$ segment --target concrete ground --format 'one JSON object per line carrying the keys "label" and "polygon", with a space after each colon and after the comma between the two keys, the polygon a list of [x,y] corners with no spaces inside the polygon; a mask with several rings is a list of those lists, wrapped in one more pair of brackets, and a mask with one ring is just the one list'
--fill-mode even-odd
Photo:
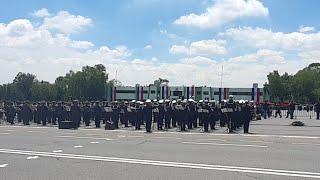
{"label": "concrete ground", "polygon": [[251,134],[243,134],[242,130],[238,130],[235,134],[227,134],[224,127],[218,127],[209,133],[203,133],[199,128],[188,132],[178,132],[175,128],[167,131],[153,131],[153,133],[146,133],[142,130],[138,132],[131,128],[109,131],[92,127],[82,127],[77,130],[61,130],[56,127],[31,125],[27,127],[20,125],[8,125],[0,124],[0,179],[7,180],[22,180],[65,179],[69,180],[108,179],[189,179],[242,179],[246,180],[255,179],[320,179],[320,121],[307,118],[297,118],[308,126],[302,127],[288,126],[293,120],[282,118],[273,118],[259,121],[252,121],[250,128]]}

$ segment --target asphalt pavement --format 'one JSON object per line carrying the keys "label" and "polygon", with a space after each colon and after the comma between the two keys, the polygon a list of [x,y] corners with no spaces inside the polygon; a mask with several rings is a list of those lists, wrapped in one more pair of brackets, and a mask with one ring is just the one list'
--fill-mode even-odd
{"label": "asphalt pavement", "polygon": [[299,118],[307,125],[303,127],[294,127],[289,125],[293,120],[281,118],[275,118],[252,122],[250,128],[251,134],[244,134],[242,129],[233,134],[227,134],[224,127],[217,126],[217,130],[204,133],[199,128],[186,132],[180,132],[176,129],[170,129],[166,131],[159,131],[155,130],[151,133],[146,133],[142,130],[136,131],[133,127],[109,131],[92,127],[82,127],[77,130],[62,130],[54,126],[44,126],[33,125],[29,126],[0,124],[0,180],[39,180],[50,179],[60,180],[122,179],[182,179],[186,180],[201,179],[242,179],[246,180],[255,179],[320,179],[320,121],[307,118]]}

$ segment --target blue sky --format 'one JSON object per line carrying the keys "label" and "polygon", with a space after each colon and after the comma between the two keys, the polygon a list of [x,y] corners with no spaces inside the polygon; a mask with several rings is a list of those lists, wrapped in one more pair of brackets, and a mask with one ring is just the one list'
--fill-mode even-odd
{"label": "blue sky", "polygon": [[[0,83],[11,82],[17,71],[26,71],[36,74],[38,78],[53,82],[55,77],[66,73],[69,69],[78,70],[84,65],[92,65],[96,63],[103,63],[110,72],[110,78],[114,77],[114,71],[119,71],[119,78],[124,84],[131,85],[136,83],[145,84],[151,83],[153,79],[160,77],[168,78],[173,85],[205,85],[216,86],[220,83],[221,65],[226,66],[224,86],[246,87],[257,81],[261,85],[265,82],[267,73],[275,69],[284,72],[294,73],[300,68],[316,60],[319,53],[316,47],[320,45],[319,34],[320,15],[316,8],[320,6],[320,1],[316,0],[301,1],[297,0],[191,0],[132,0],[106,1],[94,0],[88,1],[70,0],[66,1],[62,0],[49,1],[39,0],[22,1],[13,0],[2,2],[0,9],[0,21],[3,25],[3,41],[1,45],[4,52],[0,52],[0,60],[8,63],[9,77],[0,78]],[[30,32],[22,34],[23,38],[10,35],[11,29],[26,31],[26,27],[31,28]],[[30,50],[30,46],[38,47],[47,37],[50,47],[40,47],[41,51]],[[43,40],[29,38],[39,34],[47,34],[46,37],[36,37]],[[48,12],[44,15],[35,14],[41,9]],[[8,50],[14,54],[20,54],[16,57],[8,57]],[[78,48],[79,42],[88,46]],[[184,76],[193,72],[192,78]],[[102,52],[103,47],[108,47],[107,51]],[[48,74],[46,68],[54,72]],[[256,74],[254,78],[249,72]],[[64,15],[58,16],[61,11]],[[20,46],[27,43],[29,46]],[[28,26],[29,21],[33,27]],[[63,22],[68,18],[69,22]]]}

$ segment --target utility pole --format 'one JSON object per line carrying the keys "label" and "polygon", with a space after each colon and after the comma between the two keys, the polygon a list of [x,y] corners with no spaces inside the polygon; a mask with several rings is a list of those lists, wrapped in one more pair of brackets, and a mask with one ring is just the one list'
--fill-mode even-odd
{"label": "utility pole", "polygon": [[221,83],[220,87],[222,88],[223,82],[223,69],[224,71],[223,67],[223,63],[222,65],[221,78]]}

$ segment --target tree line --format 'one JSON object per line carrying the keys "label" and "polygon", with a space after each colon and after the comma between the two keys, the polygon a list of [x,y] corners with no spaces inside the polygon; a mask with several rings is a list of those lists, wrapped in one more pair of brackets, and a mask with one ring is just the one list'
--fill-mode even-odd
{"label": "tree line", "polygon": [[[108,87],[111,87],[115,84],[122,86],[121,82],[114,80],[116,79],[109,80],[105,65],[99,64],[94,66],[84,66],[81,70],[76,72],[70,70],[66,75],[57,77],[54,83],[50,83],[46,81],[39,81],[35,75],[28,73],[19,72],[11,83],[0,85],[0,100],[21,101],[27,100],[34,101],[42,101],[40,100],[52,101],[76,99],[83,100],[99,100],[106,99],[106,92]],[[296,102],[303,103],[309,102],[314,104],[320,97],[320,63],[314,63],[292,75],[285,73],[280,75],[278,71],[270,72],[267,76],[268,80],[268,84],[265,84],[265,92],[270,96],[269,100],[274,102],[279,101],[284,102],[288,102],[292,100]],[[154,85],[159,88],[161,83],[165,82],[168,83],[168,80],[159,78],[160,79],[154,81]]]}
{"label": "tree line", "polygon": [[82,67],[81,71],[69,71],[65,76],[61,76],[57,77],[54,83],[50,83],[45,81],[41,81],[37,79],[35,75],[28,73],[19,72],[14,79],[12,83],[0,85],[0,100],[22,101],[25,100],[37,101],[44,100],[48,101],[67,100],[71,99],[88,100],[100,100],[106,98],[106,91],[107,87],[112,87],[115,82],[115,79],[109,80],[105,65],[99,64],[92,67],[90,66],[86,66]]}
{"label": "tree line", "polygon": [[307,67],[299,71],[295,75],[290,75],[287,73],[280,75],[278,71],[274,71],[269,73],[268,78],[269,83],[265,85],[265,90],[270,96],[270,101],[276,101],[287,102],[292,100],[296,102],[303,103],[314,103],[318,101],[320,97],[320,63],[312,63]]}

